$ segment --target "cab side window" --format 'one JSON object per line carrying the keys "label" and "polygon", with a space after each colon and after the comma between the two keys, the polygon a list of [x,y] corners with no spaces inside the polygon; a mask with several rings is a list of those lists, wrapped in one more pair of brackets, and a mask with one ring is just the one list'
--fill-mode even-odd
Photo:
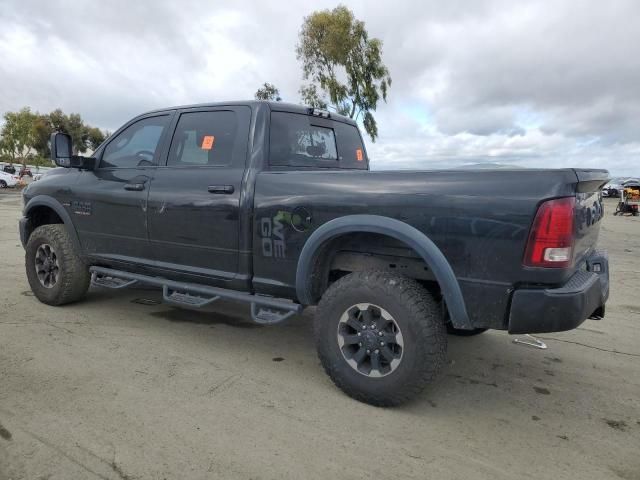
{"label": "cab side window", "polygon": [[105,148],[100,164],[100,168],[134,168],[140,166],[155,164],[156,152],[163,133],[170,120],[170,115],[161,115],[163,116],[151,117],[142,119],[129,126],[112,139]]}
{"label": "cab side window", "polygon": [[226,166],[232,164],[235,150],[238,146],[239,140],[238,133],[238,122],[236,112],[228,110],[191,112],[181,114],[172,141],[167,162],[168,166]]}

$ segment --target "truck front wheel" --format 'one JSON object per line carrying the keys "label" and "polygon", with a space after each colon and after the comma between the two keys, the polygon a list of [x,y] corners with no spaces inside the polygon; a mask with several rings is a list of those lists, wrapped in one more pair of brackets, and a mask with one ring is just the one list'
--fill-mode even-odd
{"label": "truck front wheel", "polygon": [[79,300],[86,294],[90,281],[90,276],[88,268],[74,251],[74,246],[64,225],[60,224],[42,225],[35,229],[30,236],[25,249],[25,264],[27,277],[31,288],[36,297],[43,303],[51,305],[61,305]]}
{"label": "truck front wheel", "polygon": [[422,391],[436,376],[445,362],[447,342],[445,325],[440,305],[427,290],[411,279],[386,272],[355,272],[343,277],[328,288],[319,303],[314,322],[315,339],[319,357],[325,370],[337,386],[354,399],[377,406],[392,406],[404,403]]}

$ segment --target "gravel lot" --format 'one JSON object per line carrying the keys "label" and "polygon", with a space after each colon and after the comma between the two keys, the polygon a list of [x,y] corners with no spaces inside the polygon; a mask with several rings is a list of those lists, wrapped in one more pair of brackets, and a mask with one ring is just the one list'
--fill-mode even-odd
{"label": "gravel lot", "polygon": [[214,312],[183,311],[158,303],[158,291],[138,289],[121,292],[93,289],[83,303],[57,308],[41,305],[31,294],[24,274],[23,253],[16,231],[21,199],[16,192],[0,192],[0,469],[0,479],[305,479],[420,478],[449,479],[640,479],[640,217],[612,217],[613,205],[608,202],[600,243],[611,252],[612,292],[604,321],[588,321],[573,332],[541,335],[550,348],[546,351],[515,345],[508,334],[493,331],[474,338],[449,338],[449,364],[438,382],[413,403],[397,409],[380,409],[357,403],[338,391],[321,369],[313,347],[310,312],[279,327],[252,326],[246,306],[222,305]]}

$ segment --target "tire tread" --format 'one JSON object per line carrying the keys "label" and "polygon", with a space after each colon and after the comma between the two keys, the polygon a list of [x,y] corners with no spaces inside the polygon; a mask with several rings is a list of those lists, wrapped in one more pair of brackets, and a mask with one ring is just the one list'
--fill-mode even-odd
{"label": "tire tread", "polygon": [[[396,406],[406,402],[419,394],[437,375],[446,361],[447,337],[440,304],[433,295],[413,279],[384,271],[363,271],[352,273],[343,277],[334,283],[327,289],[319,303],[314,326],[314,331],[318,355],[325,371],[338,387],[354,399],[377,406]],[[337,370],[335,362],[343,360],[330,358],[323,344],[324,339],[321,335],[323,312],[346,291],[351,288],[368,284],[380,288],[390,295],[395,296],[409,309],[411,320],[418,329],[417,353],[420,367],[417,371],[412,381],[393,391],[380,392],[379,394],[364,393],[352,386]]]}
{"label": "tire tread", "polygon": [[[27,243],[25,255],[25,265],[29,282],[37,298],[44,303],[51,305],[63,305],[77,301],[84,297],[89,287],[90,281],[90,274],[87,266],[75,252],[73,243],[64,225],[60,224],[48,224],[37,227],[31,234]],[[51,298],[39,294],[38,280],[30,265],[33,261],[30,257],[31,251],[38,246],[39,239],[44,239],[55,245],[56,253],[62,271],[61,280],[61,287],[56,295]]]}

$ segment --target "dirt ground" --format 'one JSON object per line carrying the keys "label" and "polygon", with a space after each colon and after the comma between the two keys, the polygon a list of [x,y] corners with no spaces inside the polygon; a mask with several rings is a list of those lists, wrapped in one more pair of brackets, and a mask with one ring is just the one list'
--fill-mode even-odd
{"label": "dirt ground", "polygon": [[15,193],[0,192],[0,479],[350,479],[374,478],[489,479],[640,479],[640,218],[613,217],[613,205],[608,202],[600,244],[609,250],[612,269],[612,291],[604,321],[588,321],[573,332],[541,335],[549,350],[538,350],[513,344],[513,337],[497,331],[470,338],[449,338],[449,363],[439,380],[415,402],[397,409],[379,409],[353,401],[336,389],[321,368],[314,352],[309,312],[281,326],[259,327],[251,324],[246,306],[222,305],[214,312],[183,311],[158,303],[158,291],[140,289],[117,292],[93,288],[83,303],[57,308],[41,305],[31,294],[24,274],[23,255],[17,232],[21,198]]}

